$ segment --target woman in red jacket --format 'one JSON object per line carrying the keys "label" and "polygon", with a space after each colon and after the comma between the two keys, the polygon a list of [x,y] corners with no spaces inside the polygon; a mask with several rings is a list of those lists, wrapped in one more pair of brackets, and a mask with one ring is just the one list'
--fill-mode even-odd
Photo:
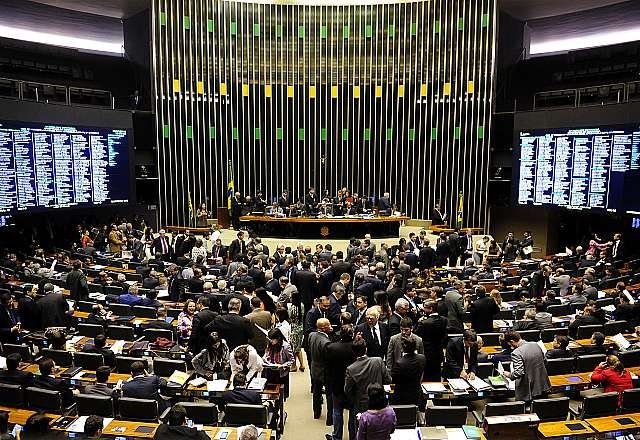
{"label": "woman in red jacket", "polygon": [[621,400],[621,395],[622,391],[633,388],[632,378],[630,373],[625,368],[616,355],[609,355],[606,361],[597,366],[591,376],[591,381],[594,383],[601,383],[604,387],[604,392],[618,392],[620,396],[618,402],[618,406],[620,406]]}

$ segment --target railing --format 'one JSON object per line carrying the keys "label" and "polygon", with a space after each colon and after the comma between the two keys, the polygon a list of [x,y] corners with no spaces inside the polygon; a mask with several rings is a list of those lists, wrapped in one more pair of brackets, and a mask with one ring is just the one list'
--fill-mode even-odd
{"label": "railing", "polygon": [[608,84],[571,89],[558,90],[539,92],[534,95],[533,110],[540,110],[554,108],[569,108],[593,106],[601,106],[636,101],[640,101],[640,81],[633,81],[634,82]]}
{"label": "railing", "polygon": [[115,108],[115,101],[111,92],[97,89],[75,87],[56,84],[51,84],[4,78],[0,78],[0,97],[9,98],[26,101],[32,101],[46,103],[54,103],[75,106],[89,106]]}

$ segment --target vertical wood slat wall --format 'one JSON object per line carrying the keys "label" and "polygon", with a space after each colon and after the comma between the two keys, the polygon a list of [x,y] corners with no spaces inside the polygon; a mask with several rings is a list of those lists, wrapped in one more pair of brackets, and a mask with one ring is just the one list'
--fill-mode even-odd
{"label": "vertical wood slat wall", "polygon": [[309,185],[334,195],[341,186],[365,196],[378,196],[389,190],[393,202],[413,218],[428,219],[437,200],[455,221],[459,192],[464,195],[463,226],[485,225],[496,34],[496,0],[432,0],[333,5],[268,1],[250,2],[227,0],[152,0],[153,68],[155,96],[161,224],[189,224],[188,193],[194,205],[206,201],[210,208],[227,205],[230,160],[236,190],[251,196],[261,189],[270,200],[287,188],[295,198],[302,196]]}

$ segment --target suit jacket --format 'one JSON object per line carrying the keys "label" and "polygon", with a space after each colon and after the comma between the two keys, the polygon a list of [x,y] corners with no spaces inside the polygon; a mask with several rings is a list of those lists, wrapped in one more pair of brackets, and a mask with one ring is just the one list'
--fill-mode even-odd
{"label": "suit jacket", "polygon": [[420,250],[419,257],[419,268],[422,270],[434,267],[436,258],[436,251],[429,246],[425,246]]}
{"label": "suit jacket", "polygon": [[143,399],[157,399],[159,406],[159,411],[163,411],[170,406],[170,403],[160,397],[160,389],[166,387],[167,383],[166,380],[155,375],[147,376],[141,376],[143,375],[134,377],[131,381],[125,382],[122,387],[122,396]]}
{"label": "suit jacket", "polygon": [[[385,361],[387,368],[391,371],[398,359],[402,357],[402,334],[397,334],[392,336],[391,336],[387,350],[386,360]],[[422,338],[416,334],[412,334],[412,336],[416,341],[416,351],[420,354],[424,354],[424,347]]]}
{"label": "suit jacket", "polygon": [[272,327],[272,322],[271,313],[257,309],[245,316],[251,324],[252,335],[248,342],[251,345],[255,348],[258,353],[264,353],[266,347],[268,343],[268,340],[266,336],[261,330],[256,327],[256,325],[267,331]]}
{"label": "suit jacket", "polygon": [[33,386],[38,388],[61,392],[60,393],[62,397],[62,402],[64,407],[70,407],[73,403],[73,392],[71,388],[64,382],[60,379],[48,376],[45,377],[41,376],[37,376],[34,380]]}
{"label": "suit jacket", "polygon": [[159,425],[154,435],[154,440],[186,440],[190,439],[201,440],[208,440],[210,437],[203,431],[199,431],[196,427],[182,426],[172,426],[164,423]]}
{"label": "suit jacket", "polygon": [[336,398],[344,402],[348,402],[348,396],[345,396],[344,392],[345,376],[347,367],[353,363],[356,359],[352,349],[352,342],[335,342],[327,345],[326,350],[326,357],[331,360],[326,366],[326,376],[333,393],[335,402]]}
{"label": "suit jacket", "polygon": [[[446,354],[446,361],[444,365],[443,374],[444,378],[459,378],[465,362],[465,349],[462,336],[450,339],[447,345]],[[475,345],[469,349],[468,369],[467,370],[468,373],[477,371],[478,357],[478,349],[477,345]]]}
{"label": "suit jacket", "polygon": [[40,309],[35,299],[28,296],[24,296],[18,300],[18,312],[22,326],[22,328],[33,331],[40,329],[41,322]]}
{"label": "suit jacket", "polygon": [[112,350],[105,348],[99,349],[92,345],[86,345],[82,351],[86,353],[92,353],[99,354],[103,355],[105,365],[112,367],[115,367],[115,354]]}
{"label": "suit jacket", "polygon": [[228,249],[228,255],[229,259],[234,260],[237,255],[242,254],[246,254],[247,248],[246,242],[242,241],[242,243],[239,239],[235,238],[231,243]]}
{"label": "suit jacket", "polygon": [[309,353],[311,354],[310,367],[310,372],[312,380],[318,381],[324,383],[327,381],[327,369],[328,361],[326,350],[331,341],[328,335],[322,332],[314,331],[309,336]]}
{"label": "suit jacket", "polygon": [[345,381],[344,391],[346,396],[349,396],[352,400],[352,407],[357,412],[365,412],[368,408],[368,400],[367,387],[371,384],[390,384],[392,380],[391,376],[382,359],[377,357],[370,357],[366,355],[359,358],[347,367]]}
{"label": "suit jacket", "polygon": [[[153,239],[153,246],[154,254],[161,253],[159,254],[166,255],[171,255],[172,253],[172,248],[168,237],[166,236],[163,238],[159,236]],[[164,239],[166,246],[167,253],[163,252],[163,247],[162,243]]]}
{"label": "suit jacket", "polygon": [[221,258],[226,259],[227,253],[227,249],[225,246],[221,245],[219,246],[213,245],[211,252],[212,256],[212,258]]}
{"label": "suit jacket", "polygon": [[18,332],[12,332],[11,329],[16,325],[19,320],[16,311],[12,309],[8,309],[4,306],[0,304],[0,342],[7,343],[18,343]]}
{"label": "suit jacket", "polygon": [[195,354],[200,353],[206,346],[207,338],[209,333],[204,328],[213,321],[218,314],[208,309],[203,309],[196,313],[192,321],[192,331],[188,343],[189,351]]}
{"label": "suit jacket", "polygon": [[378,324],[380,333],[378,336],[380,343],[374,340],[371,328],[366,322],[356,327],[355,333],[361,332],[364,339],[367,345],[367,355],[371,357],[377,357],[384,358],[386,354],[388,345],[389,344],[390,334],[388,325],[379,321]]}
{"label": "suit jacket", "polygon": [[19,370],[15,370],[11,371],[7,370],[0,370],[0,383],[4,383],[11,384],[20,385],[24,388],[28,387],[33,385],[34,380],[34,376],[32,373]]}
{"label": "suit jacket", "polygon": [[464,330],[463,324],[464,310],[463,297],[457,290],[450,290],[445,295],[443,301],[447,308],[447,314],[448,324],[450,328],[460,332]]}
{"label": "suit jacket", "polygon": [[345,273],[351,273],[352,268],[351,264],[342,260],[339,260],[331,265],[332,272],[334,277],[332,281],[338,281],[341,275]]}
{"label": "suit jacket", "polygon": [[119,393],[104,383],[95,383],[85,387],[83,394],[90,395],[109,396],[113,396]]}
{"label": "suit jacket", "polygon": [[67,313],[69,310],[69,306],[61,293],[49,293],[37,301],[42,313],[41,314],[41,328],[45,329],[48,327],[67,327]]}
{"label": "suit jacket", "polygon": [[389,318],[387,323],[389,328],[390,334],[391,336],[398,335],[400,332],[400,322],[402,318],[402,316],[398,315],[395,311]]}
{"label": "suit jacket", "polygon": [[70,292],[70,297],[74,300],[84,300],[88,298],[89,293],[87,281],[86,277],[82,271],[74,269],[68,273],[66,280],[66,285]]}
{"label": "suit jacket", "polygon": [[392,401],[394,405],[405,405],[410,404],[417,405],[420,403],[422,395],[421,382],[424,368],[427,360],[423,354],[407,354],[400,357],[391,371],[392,380],[395,385]]}
{"label": "suit jacket", "polygon": [[207,335],[216,330],[224,340],[225,338],[230,351],[241,345],[245,345],[253,335],[250,321],[246,318],[237,314],[231,313],[223,315],[219,315],[204,328]]}
{"label": "suit jacket", "polygon": [[628,322],[627,330],[632,332],[634,328],[638,322],[638,308],[637,304],[619,304],[616,308],[614,314],[616,320],[624,320]]}
{"label": "suit jacket", "polygon": [[435,313],[425,318],[420,320],[416,329],[415,334],[421,338],[424,348],[424,353],[431,363],[432,359],[440,360],[441,363],[443,355],[443,351],[447,338],[447,325],[448,327],[447,319]]}
{"label": "suit jacket", "polygon": [[511,355],[512,363],[511,372],[511,379],[515,381],[515,396],[516,400],[528,401],[541,396],[545,393],[550,390],[551,386],[544,361],[544,356],[540,347],[534,342],[523,342],[520,346],[513,351]]}
{"label": "suit jacket", "polygon": [[253,390],[249,390],[245,388],[236,388],[229,391],[224,392],[221,397],[224,404],[251,404],[258,405],[262,404],[261,398],[259,393]]}
{"label": "suit jacket", "polygon": [[333,273],[330,267],[328,269],[322,272],[319,277],[318,282],[318,288],[320,296],[329,296],[331,293],[331,286],[333,282]]}
{"label": "suit jacket", "polygon": [[488,333],[493,331],[493,322],[494,316],[496,316],[500,309],[494,299],[489,296],[485,296],[485,297],[478,299],[471,304],[470,308],[472,327],[477,333]]}

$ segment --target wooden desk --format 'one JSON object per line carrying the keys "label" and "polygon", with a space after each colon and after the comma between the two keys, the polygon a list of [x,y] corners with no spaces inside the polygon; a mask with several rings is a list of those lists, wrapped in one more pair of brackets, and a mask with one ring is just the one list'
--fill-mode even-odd
{"label": "wooden desk", "polygon": [[[8,407],[4,406],[0,406],[0,411],[5,411],[9,413],[9,424],[15,424],[24,425],[30,416],[38,412],[24,409]],[[55,420],[61,416],[59,415],[46,413],[45,415],[53,420]]]}
{"label": "wooden desk", "polygon": [[[627,430],[635,430],[640,429],[640,413],[628,414],[587,419],[585,421],[598,433],[603,433]],[[634,423],[632,424],[622,424],[617,421],[622,419],[631,419]]]}
{"label": "wooden desk", "polygon": [[[110,385],[114,385],[120,380],[127,381],[131,376],[128,374],[111,373],[107,383]],[[39,368],[37,364],[26,364],[28,365],[21,366],[19,370],[30,372],[36,375],[39,375]],[[77,381],[76,385],[95,383],[97,379],[88,377],[86,378],[82,378],[74,380],[74,382]],[[61,378],[61,374],[65,372],[69,368],[59,367],[58,373],[57,371],[54,376],[57,378]],[[95,376],[96,372],[92,370],[82,370],[83,373],[92,374]],[[63,378],[70,381],[71,381],[71,378]]]}
{"label": "wooden desk", "polygon": [[[211,439],[216,438],[218,432],[222,430],[226,430],[229,434],[227,440],[238,440],[238,433],[237,428],[227,427],[213,427],[205,426],[203,430],[208,434]],[[267,440],[271,438],[271,429],[263,429],[264,436],[258,438]]]}
{"label": "wooden desk", "polygon": [[591,372],[584,373],[575,373],[563,375],[548,376],[551,383],[551,386],[555,388],[559,387],[576,386],[583,386],[587,385],[591,383],[590,378]]}
{"label": "wooden desk", "polygon": [[165,230],[169,232],[182,232],[189,231],[195,234],[201,234],[210,233],[213,229],[210,227],[192,227],[184,226],[168,225],[170,226],[165,226]]}
{"label": "wooden desk", "polygon": [[[156,430],[159,425],[156,423],[150,423],[136,422],[117,420],[112,420],[103,430],[103,435],[116,436],[140,438],[153,438]],[[141,428],[149,428],[151,432],[136,432],[136,429]]]}
{"label": "wooden desk", "polygon": [[[585,421],[577,420],[570,420],[572,421],[549,422],[541,423],[538,427],[538,431],[543,438],[566,437],[585,436],[594,434],[593,430]],[[581,425],[582,429],[578,430],[572,430],[566,425]]]}

